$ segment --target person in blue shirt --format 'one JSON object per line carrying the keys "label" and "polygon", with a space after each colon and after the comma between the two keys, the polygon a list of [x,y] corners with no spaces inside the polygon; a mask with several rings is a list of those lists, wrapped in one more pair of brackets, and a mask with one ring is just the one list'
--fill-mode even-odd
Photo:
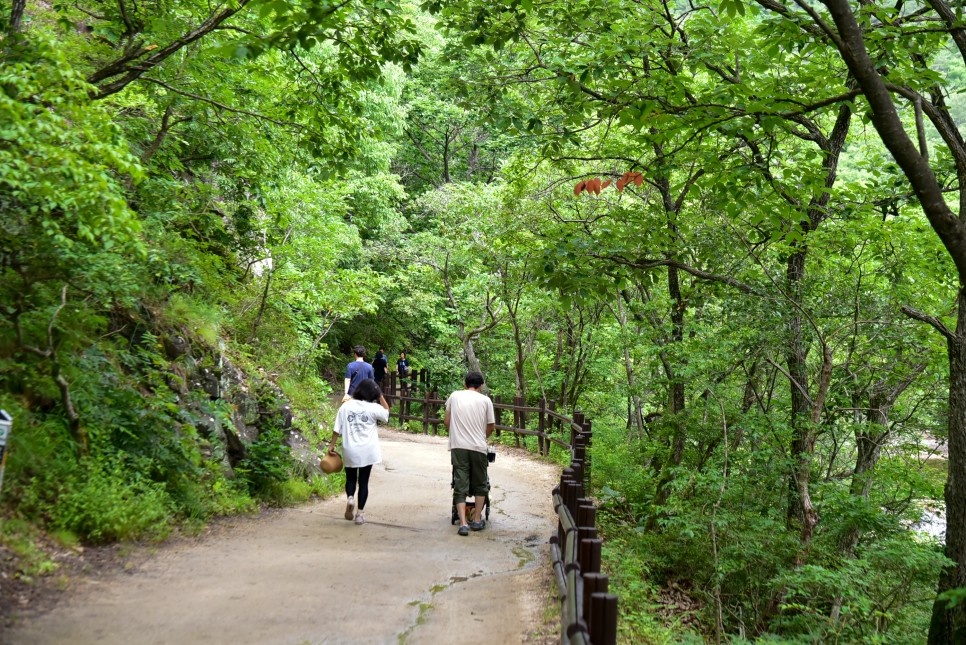
{"label": "person in blue shirt", "polygon": [[372,366],[365,362],[366,347],[358,345],[353,348],[355,359],[347,365],[344,383],[344,396],[342,400],[343,403],[351,399],[356,388],[365,379],[374,379],[374,372]]}

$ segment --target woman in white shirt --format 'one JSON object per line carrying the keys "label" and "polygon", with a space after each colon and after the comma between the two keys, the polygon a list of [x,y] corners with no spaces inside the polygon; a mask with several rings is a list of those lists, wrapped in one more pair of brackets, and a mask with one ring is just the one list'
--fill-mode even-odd
{"label": "woman in white shirt", "polygon": [[[372,466],[381,462],[377,425],[377,421],[389,422],[389,406],[375,381],[371,379],[365,379],[356,387],[350,400],[341,405],[336,417],[333,435],[328,448],[329,454],[335,454],[335,447],[338,437],[342,436],[343,452],[343,461],[346,472],[346,484],[347,504],[344,517],[348,520],[354,520],[357,525],[365,522],[364,511],[369,492],[368,487]],[[354,497],[358,483],[358,504]]]}

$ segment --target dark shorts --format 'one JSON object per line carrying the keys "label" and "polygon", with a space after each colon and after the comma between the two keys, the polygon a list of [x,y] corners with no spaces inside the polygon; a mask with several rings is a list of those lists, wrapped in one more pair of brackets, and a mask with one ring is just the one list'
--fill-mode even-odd
{"label": "dark shorts", "polygon": [[488,463],[487,454],[465,449],[452,449],[451,454],[451,460],[454,476],[453,499],[455,504],[465,503],[467,495],[484,496],[488,494],[490,488],[487,475]]}

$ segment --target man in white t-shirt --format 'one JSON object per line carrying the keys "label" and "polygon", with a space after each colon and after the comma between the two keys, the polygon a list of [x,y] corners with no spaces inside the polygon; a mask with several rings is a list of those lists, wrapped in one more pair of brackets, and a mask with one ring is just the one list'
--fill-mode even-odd
{"label": "man in white t-shirt", "polygon": [[[492,401],[480,392],[485,380],[480,372],[469,372],[464,379],[465,390],[451,393],[445,406],[444,426],[449,430],[449,446],[454,474],[454,501],[460,520],[458,535],[465,536],[469,534],[469,530],[478,531],[486,527],[482,514],[486,496],[489,491],[488,475],[487,439],[495,429],[495,417]],[[471,494],[475,497],[476,519],[469,524],[466,519],[466,497]]]}

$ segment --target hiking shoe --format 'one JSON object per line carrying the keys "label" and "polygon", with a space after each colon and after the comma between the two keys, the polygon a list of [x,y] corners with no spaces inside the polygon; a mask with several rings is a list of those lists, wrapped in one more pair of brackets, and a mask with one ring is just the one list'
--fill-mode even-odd
{"label": "hiking shoe", "polygon": [[344,516],[346,520],[352,521],[354,517],[354,498],[348,498],[348,499]]}
{"label": "hiking shoe", "polygon": [[365,523],[365,519],[364,514],[361,510],[355,516],[354,520],[356,525],[361,525]]}
{"label": "hiking shoe", "polygon": [[484,529],[486,524],[484,520],[470,522],[469,527],[472,531],[479,531]]}
{"label": "hiking shoe", "polygon": [[461,525],[458,530],[458,535],[463,536],[468,536],[469,532],[469,526],[467,525]]}

